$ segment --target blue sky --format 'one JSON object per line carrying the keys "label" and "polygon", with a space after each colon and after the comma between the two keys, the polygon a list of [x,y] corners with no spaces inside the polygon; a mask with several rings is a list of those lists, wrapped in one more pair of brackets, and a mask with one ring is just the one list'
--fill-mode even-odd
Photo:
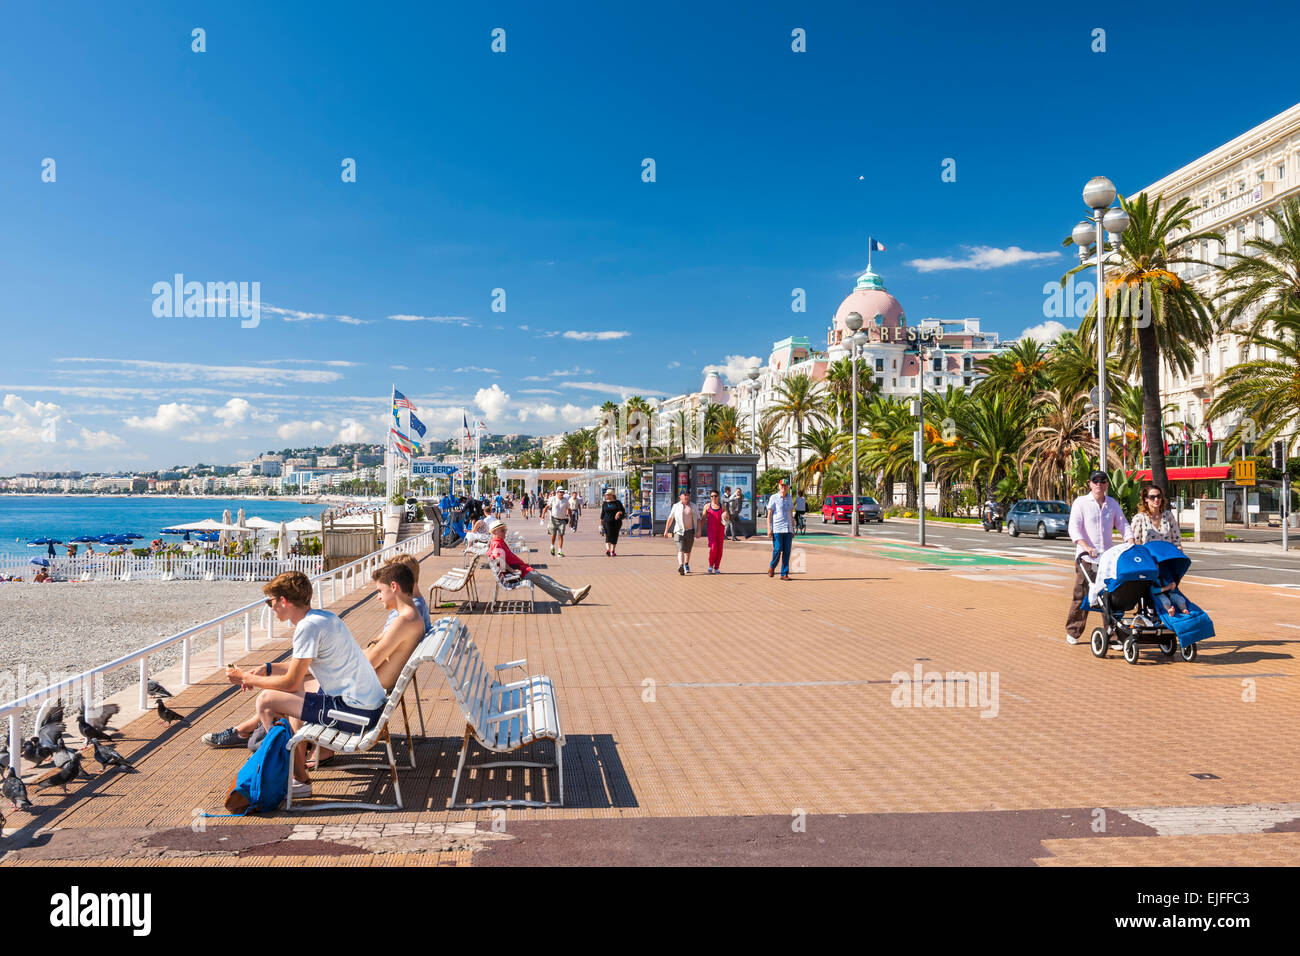
{"label": "blue sky", "polygon": [[[888,244],[874,263],[911,318],[975,316],[1007,338],[1044,321],[1042,287],[1070,266],[1059,242],[1084,212],[1078,191],[1100,172],[1131,193],[1300,100],[1293,69],[1266,38],[1291,34],[1300,16],[1283,4],[1236,7],[1234,21],[1269,29],[1219,29],[1223,5],[1182,5],[1162,23],[1117,3],[1055,10],[1025,3],[894,9],[870,4],[493,4],[78,4],[0,9],[0,252],[7,288],[0,307],[7,349],[0,363],[0,470],[149,468],[196,460],[227,461],[270,448],[381,436],[392,382],[413,398],[434,435],[448,434],[463,405],[499,432],[553,433],[587,424],[591,407],[621,394],[672,395],[699,387],[704,367],[769,352],[771,341],[796,333],[818,340],[865,262],[868,234]],[[260,283],[261,320],[155,317],[153,287],[179,272],[188,280]],[[807,313],[790,311],[793,288],[806,289]],[[791,51],[793,29],[806,30],[807,53]],[[1091,52],[1093,28],[1106,30],[1106,52]],[[191,51],[193,28],[206,30],[206,52]],[[493,29],[505,29],[505,53],[491,51]],[[356,160],[356,182],[341,181],[344,159]],[[654,159],[656,182],[641,181],[644,158]],[[956,182],[940,179],[946,158],[956,160]],[[493,289],[505,289],[505,312],[493,311]],[[42,182],[44,159],[54,159],[55,182]],[[1091,105],[1100,84],[1107,113]]]}

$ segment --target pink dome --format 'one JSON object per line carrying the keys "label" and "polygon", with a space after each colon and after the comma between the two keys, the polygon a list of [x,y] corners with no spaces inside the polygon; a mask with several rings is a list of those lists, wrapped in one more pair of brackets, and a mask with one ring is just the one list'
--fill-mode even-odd
{"label": "pink dome", "polygon": [[882,326],[898,328],[902,323],[903,310],[899,302],[888,293],[880,276],[869,270],[858,279],[856,288],[843,300],[834,317],[834,332],[843,333],[847,331],[845,320],[849,314],[855,312],[862,316],[864,321],[863,328],[869,330],[875,325],[877,313],[882,317]]}

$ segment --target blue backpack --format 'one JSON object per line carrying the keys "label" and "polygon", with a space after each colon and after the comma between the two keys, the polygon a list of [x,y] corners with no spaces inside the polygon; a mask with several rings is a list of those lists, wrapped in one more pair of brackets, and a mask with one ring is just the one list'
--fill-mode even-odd
{"label": "blue backpack", "polygon": [[233,787],[225,802],[225,808],[235,815],[244,815],[250,812],[272,812],[280,807],[287,795],[290,754],[286,746],[292,735],[288,720],[280,717],[266,734],[257,751],[250,755],[237,774]]}

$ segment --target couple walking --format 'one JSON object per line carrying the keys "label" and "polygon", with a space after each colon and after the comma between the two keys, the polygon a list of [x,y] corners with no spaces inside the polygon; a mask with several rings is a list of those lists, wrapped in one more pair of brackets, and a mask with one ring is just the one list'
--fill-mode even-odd
{"label": "couple walking", "polygon": [[721,501],[718,491],[710,491],[709,502],[700,515],[691,504],[689,492],[683,491],[678,502],[672,508],[665,526],[664,537],[674,536],[677,544],[678,574],[690,575],[689,559],[697,532],[702,525],[708,540],[709,556],[708,574],[719,574],[724,542],[733,519],[729,510]]}

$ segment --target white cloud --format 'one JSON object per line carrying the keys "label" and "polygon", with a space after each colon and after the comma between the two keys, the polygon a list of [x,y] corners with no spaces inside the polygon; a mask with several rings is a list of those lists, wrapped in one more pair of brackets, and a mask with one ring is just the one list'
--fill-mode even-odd
{"label": "white cloud", "polygon": [[520,422],[524,423],[532,419],[548,422],[554,422],[559,411],[553,404],[541,403],[534,406],[522,405],[517,408],[517,416]]}
{"label": "white cloud", "polygon": [[669,369],[675,369],[680,367],[681,363],[677,361],[671,361],[666,367]]}
{"label": "white cloud", "polygon": [[566,331],[562,333],[564,338],[579,341],[602,341],[618,339],[629,336],[631,332],[625,331]]}
{"label": "white cloud", "polygon": [[469,373],[496,374],[500,374],[499,370],[471,365],[454,369],[453,373]]}
{"label": "white cloud", "polygon": [[750,367],[763,365],[760,358],[756,356],[727,355],[724,364],[706,366],[703,370],[706,374],[711,371],[715,371],[724,378],[727,384],[733,385],[747,379],[747,372]]}
{"label": "white cloud", "polygon": [[293,322],[313,320],[332,319],[346,324],[355,325],[372,324],[372,320],[365,320],[357,319],[349,315],[311,312],[275,306],[264,302],[259,304],[260,312],[281,317],[284,321]]}
{"label": "white cloud", "polygon": [[11,393],[4,396],[3,407],[8,416],[0,416],[0,445],[12,443],[34,443],[48,440],[48,434],[45,430],[44,423],[50,420],[59,418],[63,412],[59,405],[38,401],[34,404],[27,403],[20,396]]}
{"label": "white cloud", "polygon": [[83,427],[80,432],[79,445],[86,450],[97,450],[103,448],[115,447],[124,444],[123,438],[104,430],[91,431]]}
{"label": "white cloud", "polygon": [[358,421],[347,419],[345,424],[340,427],[336,440],[341,443],[353,443],[367,441],[369,437],[368,432],[364,424]]}
{"label": "white cloud", "polygon": [[630,387],[612,384],[595,382],[582,382],[566,381],[559,384],[565,387],[593,391],[628,397],[633,395],[652,396],[664,396],[668,393],[658,390]]}
{"label": "white cloud", "polygon": [[267,422],[275,421],[273,416],[257,411],[245,398],[235,397],[227,401],[225,405],[214,410],[213,415],[218,419],[228,428],[232,428],[234,425],[250,421]]}
{"label": "white cloud", "polygon": [[1056,260],[1062,253],[1057,251],[1033,252],[1013,246],[1004,249],[984,246],[965,246],[967,253],[966,257],[960,259],[949,257],[926,258],[909,260],[906,264],[923,273],[937,271],[967,269],[985,270],[1043,260]]}
{"label": "white cloud", "polygon": [[553,389],[536,388],[534,389],[520,389],[520,394],[541,395],[557,395],[562,394],[558,391]]}
{"label": "white cloud", "polygon": [[404,322],[428,322],[444,324],[457,324],[468,327],[474,324],[467,316],[428,316],[409,314],[395,314],[387,316],[389,320]]}
{"label": "white cloud", "polygon": [[1048,320],[1040,324],[1024,329],[1020,335],[1020,339],[1032,338],[1041,344],[1052,343],[1068,330],[1067,326],[1058,321]]}
{"label": "white cloud", "polygon": [[494,383],[489,388],[480,389],[476,393],[474,399],[475,404],[482,410],[487,419],[498,419],[504,412],[510,401],[510,396],[500,388],[498,384]]}
{"label": "white cloud", "polygon": [[279,438],[285,440],[291,440],[309,438],[319,436],[330,431],[330,427],[320,420],[314,420],[310,422],[300,420],[287,423],[277,428],[276,433]]}
{"label": "white cloud", "polygon": [[409,371],[409,367],[404,365],[391,365],[390,367],[392,370]]}
{"label": "white cloud", "polygon": [[541,376],[531,375],[523,377],[522,381],[535,382],[543,382],[548,381],[548,376]]}
{"label": "white cloud", "polygon": [[[325,384],[336,382],[343,377],[341,372],[313,369],[291,369],[251,366],[221,366],[182,362],[165,362],[142,360],[68,357],[55,359],[59,363],[77,363],[81,365],[99,363],[134,369],[160,380],[189,380],[200,379],[228,383],[251,383],[269,385],[277,385],[287,382]],[[64,373],[82,376],[89,374],[121,375],[120,369],[91,369],[80,368]]]}
{"label": "white cloud", "polygon": [[131,428],[162,432],[168,432],[183,427],[196,425],[200,420],[200,414],[208,409],[204,406],[193,406],[188,404],[173,402],[159,405],[155,414],[147,417],[133,416],[124,420],[124,424]]}

